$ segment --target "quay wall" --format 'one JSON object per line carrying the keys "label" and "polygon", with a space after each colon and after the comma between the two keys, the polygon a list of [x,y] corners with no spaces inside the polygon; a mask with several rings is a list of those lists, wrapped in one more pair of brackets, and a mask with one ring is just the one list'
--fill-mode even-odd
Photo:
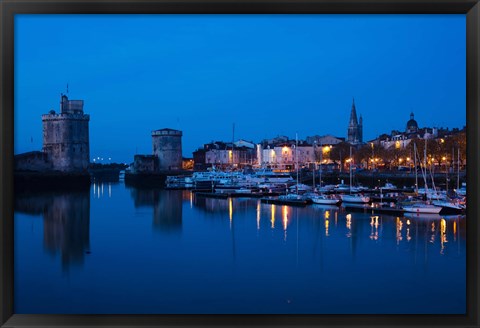
{"label": "quay wall", "polygon": [[33,151],[29,152],[20,154],[14,156],[14,166],[15,170],[24,171],[43,171],[50,170],[54,167],[51,161],[50,161],[47,153],[40,151]]}
{"label": "quay wall", "polygon": [[[411,187],[415,185],[415,175],[410,173],[369,173],[358,173],[353,176],[352,180],[354,184],[358,183],[372,188],[382,186],[387,182],[390,182],[400,188],[404,186]],[[323,184],[339,184],[343,179],[345,184],[349,184],[350,178],[349,173],[322,173],[322,178]],[[434,176],[435,185],[445,190],[446,182],[446,177],[445,173],[436,173]],[[448,189],[456,188],[457,184],[457,174],[448,174]],[[304,174],[300,178],[303,183],[311,185],[313,180],[312,173]],[[466,173],[461,171],[459,185],[466,180]],[[418,187],[424,187],[424,181],[422,177],[418,175]],[[430,175],[427,179],[428,186],[431,187],[431,178]],[[319,184],[319,176],[316,172],[315,179],[316,183]]]}
{"label": "quay wall", "polygon": [[126,172],[124,177],[125,185],[130,187],[143,188],[164,188],[167,176],[186,175],[192,174],[192,171],[184,170],[160,170],[162,171],[152,172],[138,173]]}
{"label": "quay wall", "polygon": [[62,190],[89,190],[91,182],[91,175],[87,172],[70,173],[49,171],[45,172],[14,171],[14,190],[15,194],[23,192]]}

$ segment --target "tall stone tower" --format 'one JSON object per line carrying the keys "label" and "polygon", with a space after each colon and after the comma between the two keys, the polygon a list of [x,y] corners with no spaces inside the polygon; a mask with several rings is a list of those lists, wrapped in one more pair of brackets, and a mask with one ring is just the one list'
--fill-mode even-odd
{"label": "tall stone tower", "polygon": [[68,96],[61,94],[60,113],[56,113],[52,110],[48,114],[42,115],[43,131],[43,152],[47,154],[52,163],[53,169],[65,172],[78,172],[87,170],[89,162],[89,115],[84,114],[83,110],[84,100],[68,100]]}
{"label": "tall stone tower", "polygon": [[363,120],[361,116],[360,119],[360,123],[358,122],[357,117],[355,104],[353,99],[350,117],[348,129],[348,133],[347,142],[354,144],[362,143],[363,135]]}
{"label": "tall stone tower", "polygon": [[182,131],[167,128],[163,129],[152,131],[152,137],[153,155],[158,158],[158,170],[178,170],[182,168]]}

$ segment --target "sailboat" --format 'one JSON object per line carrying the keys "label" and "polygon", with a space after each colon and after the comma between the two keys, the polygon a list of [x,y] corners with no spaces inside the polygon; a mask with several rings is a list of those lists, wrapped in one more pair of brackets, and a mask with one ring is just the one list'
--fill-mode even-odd
{"label": "sailboat", "polygon": [[343,202],[354,203],[369,203],[371,198],[362,194],[352,194],[352,148],[350,145],[350,170],[349,168],[350,174],[350,183],[349,187],[350,191],[350,194],[346,195],[342,195],[340,196]]}
{"label": "sailboat", "polygon": [[[424,180],[425,190],[425,194],[428,199],[427,201],[420,201],[412,203],[407,205],[403,205],[402,207],[405,212],[417,213],[432,214],[438,214],[442,209],[442,207],[436,206],[431,203],[431,193],[429,193],[426,176],[426,169],[427,171],[426,162],[426,154],[427,140],[425,139],[424,159],[424,163],[423,167],[424,168],[420,167],[422,175]],[[415,156],[417,156],[416,145],[414,142],[414,150]],[[416,190],[418,194],[418,186],[416,183]]]}
{"label": "sailboat", "polygon": [[280,195],[277,200],[285,201],[302,202],[302,203],[307,201],[307,200],[304,196],[299,194],[299,189],[300,185],[299,182],[298,161],[298,135],[296,134],[295,156],[296,160],[296,185],[290,187],[287,191],[287,193],[289,189],[294,190],[295,190],[295,193],[288,193],[284,195]]}
{"label": "sailboat", "polygon": [[[319,186],[320,194],[314,195],[310,197],[313,203],[317,204],[328,205],[335,205],[339,204],[341,200],[332,195],[326,195],[321,192],[322,188],[321,181],[322,165],[321,167],[322,157],[322,153],[321,151],[319,174]],[[313,171],[314,173],[315,169],[315,167]]]}

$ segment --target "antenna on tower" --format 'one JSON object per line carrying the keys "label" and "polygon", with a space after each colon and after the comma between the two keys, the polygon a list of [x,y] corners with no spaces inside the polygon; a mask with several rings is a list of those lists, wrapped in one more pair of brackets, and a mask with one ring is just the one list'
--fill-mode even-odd
{"label": "antenna on tower", "polygon": [[66,92],[67,96],[69,92],[69,86],[67,81]]}

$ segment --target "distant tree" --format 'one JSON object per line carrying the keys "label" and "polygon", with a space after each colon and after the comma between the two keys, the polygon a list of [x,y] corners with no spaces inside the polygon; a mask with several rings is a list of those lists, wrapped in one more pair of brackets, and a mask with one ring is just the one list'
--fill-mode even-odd
{"label": "distant tree", "polygon": [[[334,145],[330,151],[330,159],[333,161],[338,163],[343,167],[346,160],[349,156],[350,152],[350,144],[346,142],[341,142],[335,145]],[[353,149],[352,152],[353,154]]]}

